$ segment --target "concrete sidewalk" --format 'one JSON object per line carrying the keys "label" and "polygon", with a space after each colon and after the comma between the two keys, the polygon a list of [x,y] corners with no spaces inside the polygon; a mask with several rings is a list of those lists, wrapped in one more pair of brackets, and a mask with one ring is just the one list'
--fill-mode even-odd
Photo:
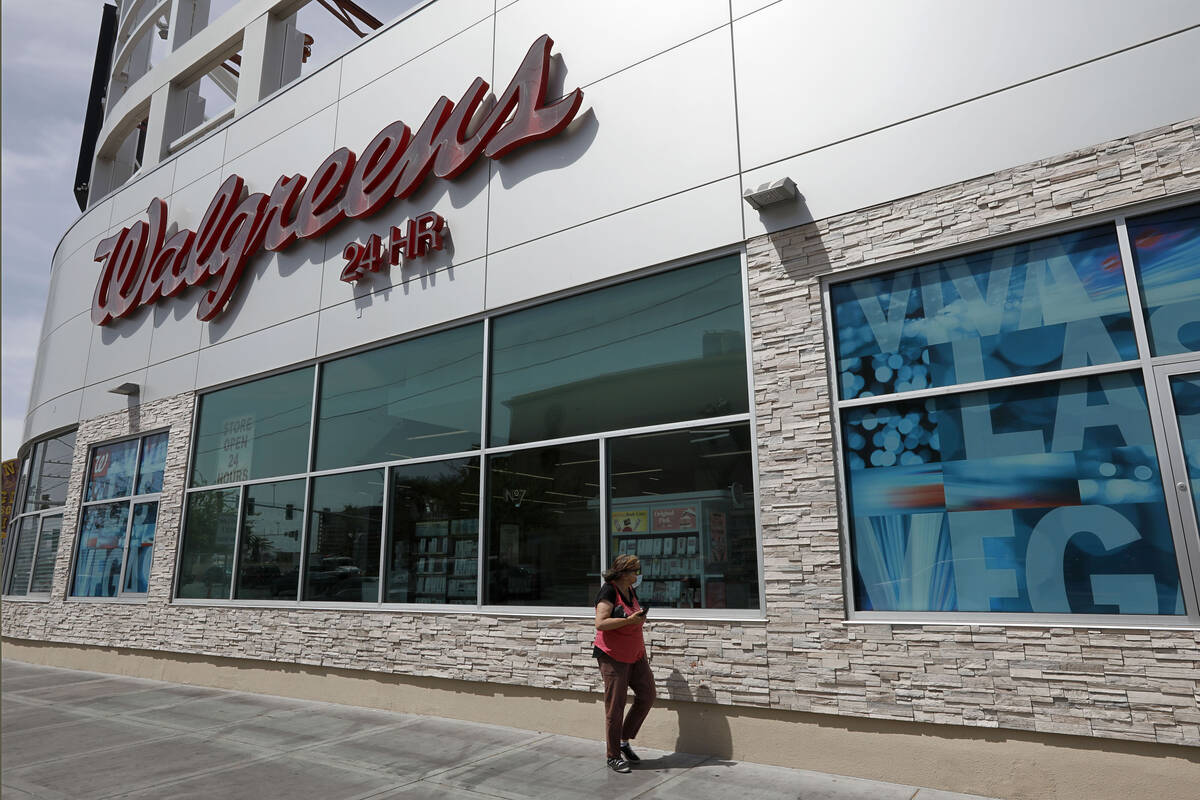
{"label": "concrete sidewalk", "polygon": [[946,800],[971,796],[907,786],[639,748],[643,761],[631,775],[608,771],[599,741],[496,726],[32,665],[5,659],[2,664],[2,792],[4,800],[41,799],[101,800],[108,797],[239,800],[359,800],[393,798],[446,798],[453,800],[496,798],[678,798],[682,800],[852,800]]}

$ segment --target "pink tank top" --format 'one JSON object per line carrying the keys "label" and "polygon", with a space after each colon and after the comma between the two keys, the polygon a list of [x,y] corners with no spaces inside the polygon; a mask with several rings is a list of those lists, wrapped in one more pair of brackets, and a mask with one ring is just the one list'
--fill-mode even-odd
{"label": "pink tank top", "polygon": [[[641,624],[607,631],[597,630],[594,642],[595,646],[615,660],[624,663],[635,663],[645,655],[645,649]],[[635,594],[631,595],[632,605],[626,604],[619,591],[614,591],[617,605],[624,610],[626,617],[630,617],[641,608]]]}

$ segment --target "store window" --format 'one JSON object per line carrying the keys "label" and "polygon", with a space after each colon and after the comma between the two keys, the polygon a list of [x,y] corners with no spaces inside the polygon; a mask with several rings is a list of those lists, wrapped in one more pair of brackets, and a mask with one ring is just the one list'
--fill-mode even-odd
{"label": "store window", "polygon": [[314,372],[312,368],[305,368],[204,395],[201,400],[191,478],[191,486],[206,486],[241,482],[252,479],[276,477],[305,472],[307,468]]}
{"label": "store window", "polygon": [[1200,352],[1200,205],[1193,205],[1129,221],[1129,235],[1153,356],[1164,356],[1190,352]]}
{"label": "store window", "polygon": [[5,551],[4,594],[13,597],[47,598],[52,588],[53,573],[61,532],[63,514],[75,444],[75,432],[70,432],[33,444],[19,466],[17,485],[13,500],[14,518],[10,523]]}
{"label": "store window", "polygon": [[[1144,376],[1157,369],[1155,341],[1187,342],[1191,330],[1177,316],[1200,277],[1188,238],[1197,206],[1119,223],[1108,224],[920,267],[834,284],[829,289],[838,373],[838,412],[855,610],[867,612],[976,612],[1178,616],[1187,613],[1185,594],[1192,569],[1178,515],[1178,492],[1165,490],[1161,462],[1187,446],[1181,437],[1155,432],[1155,419],[1164,416],[1166,399]],[[1124,234],[1136,245],[1138,275],[1141,291],[1127,285],[1119,241]],[[1144,311],[1151,324],[1139,342],[1133,314]],[[1144,308],[1130,310],[1130,296],[1141,296]],[[1154,315],[1164,321],[1156,337]]]}
{"label": "store window", "polygon": [[483,343],[482,325],[470,325],[333,361],[323,366],[317,427],[316,469],[321,470],[472,450],[480,448],[480,400],[482,388]]}
{"label": "store window", "polygon": [[90,455],[80,519],[71,594],[76,597],[111,597],[146,594],[148,587],[169,434],[162,432],[138,438],[93,447]]}
{"label": "store window", "polygon": [[[761,607],[740,258],[726,257],[446,330],[203,395],[180,563],[178,598],[281,602],[578,608],[591,606],[607,560],[621,552],[639,552],[647,566],[645,596],[660,607],[750,610]],[[643,519],[645,542],[621,529],[616,517]]]}
{"label": "store window", "polygon": [[737,257],[727,257],[694,267],[637,280],[500,317],[494,321],[492,332],[490,438],[493,447],[583,434],[748,412],[746,361],[740,267]]}

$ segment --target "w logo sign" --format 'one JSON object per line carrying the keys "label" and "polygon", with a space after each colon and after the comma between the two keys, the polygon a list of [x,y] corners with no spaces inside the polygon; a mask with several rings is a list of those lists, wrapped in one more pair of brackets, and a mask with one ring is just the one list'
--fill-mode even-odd
{"label": "w logo sign", "polygon": [[106,475],[111,459],[110,452],[105,452],[97,453],[94,457],[93,462],[92,473],[93,477],[102,477]]}

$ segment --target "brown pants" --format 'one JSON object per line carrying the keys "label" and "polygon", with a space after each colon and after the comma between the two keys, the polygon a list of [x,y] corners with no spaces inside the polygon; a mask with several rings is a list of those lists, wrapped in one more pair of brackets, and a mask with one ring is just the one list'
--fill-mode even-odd
{"label": "brown pants", "polygon": [[[620,740],[635,738],[642,724],[655,701],[656,693],[653,674],[645,657],[634,663],[622,663],[602,654],[597,659],[605,687],[606,746],[608,758],[620,757]],[[626,717],[624,710],[629,688],[635,693],[635,700]]]}

